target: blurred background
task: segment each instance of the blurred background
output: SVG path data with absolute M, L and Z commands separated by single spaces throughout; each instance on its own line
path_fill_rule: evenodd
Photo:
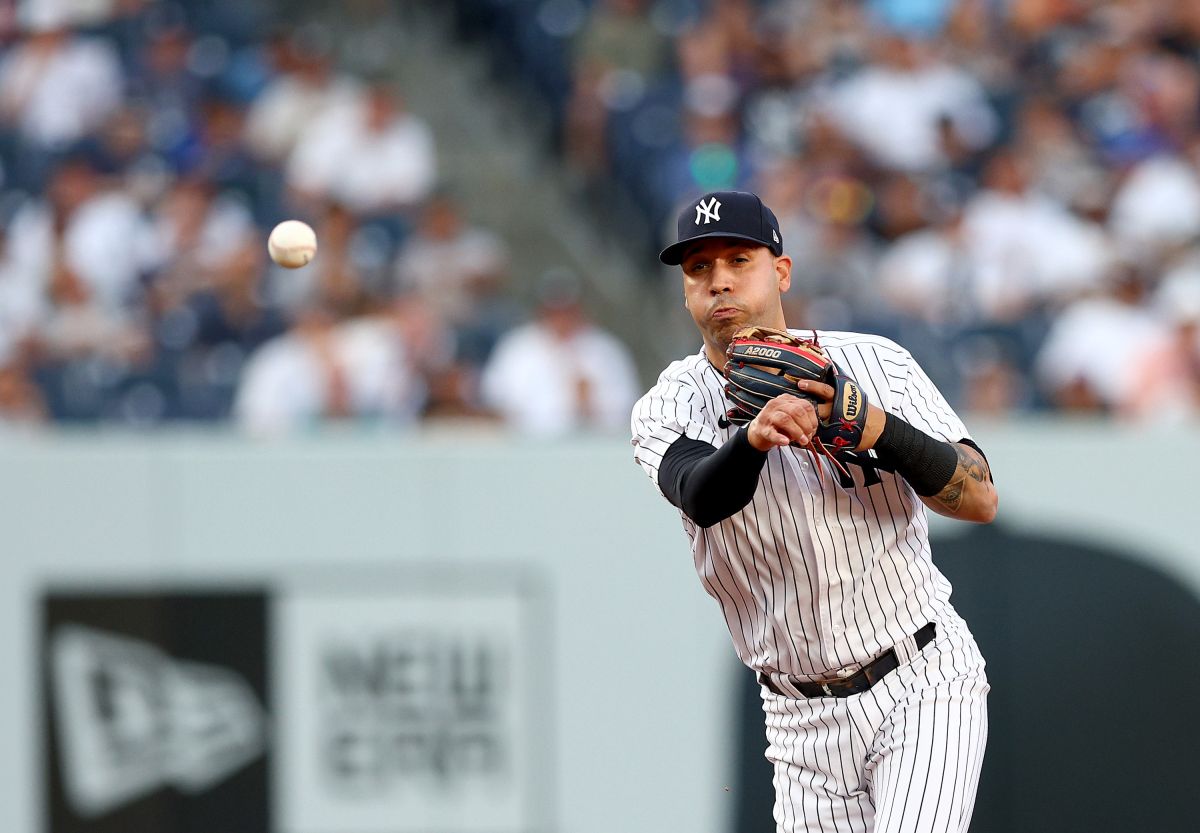
M 667 363 L 699 348 L 676 274 L 656 262 L 678 207 L 708 189 L 755 189 L 776 210 L 796 272 L 785 305 L 790 325 L 882 333 L 911 350 L 989 451 L 1001 493 L 1001 520 L 986 531 L 935 524 L 935 554 L 990 661 L 992 734 L 973 831 L 1191 831 L 1200 672 L 1190 661 L 1200 630 L 1200 563 L 1191 477 L 1200 455 L 1200 3 L 1156 0 L 10 0 L 0 3 L 0 492 L 5 506 L 0 659 L 12 682 L 0 690 L 0 827 L 18 833 L 489 833 L 503 831 L 772 831 L 757 695 L 693 574 L 679 520 L 631 462 L 628 411 Z M 289 272 L 266 258 L 267 231 L 289 217 L 312 224 L 321 249 L 311 266 Z

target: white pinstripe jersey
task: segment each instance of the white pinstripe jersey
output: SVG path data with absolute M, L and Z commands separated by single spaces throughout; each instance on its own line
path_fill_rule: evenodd
M 720 605 L 740 659 L 755 670 L 819 679 L 860 666 L 948 610 L 950 585 L 931 561 L 926 508 L 905 480 L 887 471 L 879 471 L 873 485 L 864 485 L 866 469 L 850 465 L 855 485 L 844 489 L 827 460 L 821 473 L 807 450 L 785 447 L 770 450 L 752 501 L 743 510 L 705 530 L 680 513 L 692 546 L 694 562 L 705 589 Z M 681 435 L 719 447 L 738 429 L 717 424 L 729 406 L 723 392 L 725 379 L 701 352 L 671 364 L 632 410 L 634 457 L 658 488 L 658 468 L 664 453 Z M 866 334 L 818 331 L 819 342 L 842 371 L 855 379 L 872 402 L 935 437 L 952 442 L 970 438 L 962 422 L 906 349 L 885 338 Z M 792 330 L 804 338 L 813 331 Z

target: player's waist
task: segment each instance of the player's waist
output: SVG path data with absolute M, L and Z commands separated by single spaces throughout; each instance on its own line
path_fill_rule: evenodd
M 779 672 L 758 672 L 758 682 L 775 695 L 796 698 L 833 697 L 847 697 L 868 690 L 901 665 L 909 661 L 935 638 L 937 630 L 935 623 L 929 622 L 920 629 L 865 663 L 849 666 L 823 678 L 813 679 L 798 677 Z

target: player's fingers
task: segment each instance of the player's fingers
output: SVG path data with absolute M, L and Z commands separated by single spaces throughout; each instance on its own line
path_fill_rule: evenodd
M 831 402 L 827 399 L 819 399 L 815 402 L 807 398 L 786 394 L 776 398 L 781 399 L 786 397 L 789 401 L 784 407 L 789 411 L 799 416 L 811 413 L 814 424 L 812 430 L 815 430 L 817 420 L 828 419 L 832 411 Z M 817 386 L 815 390 L 810 393 L 818 397 L 825 396 L 827 391 L 830 398 L 833 394 L 833 387 L 813 382 L 802 382 L 797 384 L 808 384 Z
M 792 439 L 782 428 L 780 423 L 781 415 L 778 409 L 765 409 L 748 425 L 752 444 L 759 448 L 763 446 L 783 446 L 791 443 Z
M 818 410 L 814 403 L 804 398 L 787 395 L 787 401 L 782 407 L 785 414 L 804 431 L 811 433 L 816 430 L 818 423 Z
M 771 442 L 775 445 L 781 446 L 790 444 L 793 441 L 787 434 L 777 430 L 772 430 L 770 434 Z
M 811 412 L 814 408 L 814 403 L 805 398 L 791 394 L 783 394 L 773 399 L 769 405 L 775 405 L 775 409 L 793 416 L 799 417 L 806 412 Z
M 796 384 L 797 388 L 802 391 L 807 395 L 816 397 L 823 402 L 827 402 L 831 401 L 835 393 L 835 389 L 831 386 L 823 383 L 809 380 L 799 380 Z
M 817 425 L 817 421 L 812 404 L 798 400 L 786 407 L 781 407 L 777 413 L 773 415 L 772 424 L 779 430 L 788 436 L 793 441 L 806 446 Z

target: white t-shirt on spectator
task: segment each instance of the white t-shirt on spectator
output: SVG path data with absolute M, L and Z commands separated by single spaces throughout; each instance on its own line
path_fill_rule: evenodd
M 1081 379 L 1107 406 L 1119 407 L 1136 383 L 1135 375 L 1140 357 L 1164 337 L 1165 330 L 1161 322 L 1145 307 L 1126 304 L 1109 297 L 1097 297 L 1080 300 L 1068 307 L 1055 321 L 1036 359 L 1035 374 L 1046 388 L 1057 390 Z M 1114 347 L 1114 339 L 1119 339 L 1119 347 Z
M 326 84 L 318 86 L 307 83 L 298 76 L 284 75 L 271 82 L 252 104 L 247 115 L 245 133 L 247 145 L 261 158 L 275 162 L 283 162 L 289 156 L 306 127 L 334 111 L 351 112 L 359 93 L 357 85 L 348 79 L 335 78 Z
M 256 435 L 269 436 L 285 434 L 320 422 L 327 411 L 329 391 L 326 367 L 311 344 L 294 333 L 287 333 L 264 344 L 246 363 L 236 396 L 233 411 L 235 420 L 246 430 Z M 348 389 L 352 417 L 373 418 L 410 422 L 418 412 L 422 392 L 410 369 L 401 339 L 392 325 L 382 319 L 361 319 L 340 324 L 332 335 L 334 353 Z
M 944 161 L 938 127 L 940 118 L 950 118 L 959 137 L 970 147 L 981 148 L 990 141 L 997 129 L 997 119 L 986 99 L 983 87 L 970 75 L 949 65 L 932 65 L 914 71 L 904 72 L 881 66 L 868 66 L 832 89 L 830 102 L 832 115 L 846 135 L 869 152 L 877 161 L 890 168 L 915 171 L 932 169 Z
M 485 404 L 499 412 L 509 426 L 524 433 L 547 436 L 561 435 L 580 430 L 618 431 L 626 428 L 630 411 L 639 394 L 635 368 L 627 348 L 613 336 L 593 326 L 587 326 L 564 342 L 556 338 L 543 325 L 532 323 L 518 328 L 505 335 L 497 345 L 483 371 L 482 394 Z M 592 410 L 590 417 L 580 414 L 576 404 L 579 379 L 587 384 Z
M 144 266 L 146 225 L 137 203 L 122 191 L 101 192 L 81 205 L 70 217 L 63 235 L 65 264 L 92 290 L 94 301 L 110 311 L 125 308 L 136 292 L 140 275 Z M 51 212 L 42 203 L 28 203 L 17 212 L 9 229 L 9 257 L 21 272 L 20 280 L 29 282 L 39 293 L 44 291 L 54 262 L 54 239 Z
M 1200 233 L 1200 176 L 1192 166 L 1178 157 L 1159 156 L 1144 161 L 1137 165 L 1119 189 L 1113 200 L 1110 216 L 1110 225 L 1116 238 L 1138 253 L 1162 246 L 1171 246 L 1186 242 Z
M 474 311 L 475 301 L 471 293 L 471 282 L 481 277 L 497 274 L 503 270 L 507 261 L 506 247 L 498 236 L 482 229 L 467 228 L 450 240 L 433 240 L 418 236 L 407 243 L 396 260 L 397 283 L 402 287 L 413 289 L 448 322 L 459 323 L 468 320 Z
M 1194 318 L 1200 321 L 1200 251 L 1196 251 L 1166 272 L 1153 296 L 1151 305 L 1165 320 L 1177 320 L 1181 318 Z
M 43 318 L 45 302 L 38 284 L 28 279 L 18 265 L 6 257 L 0 264 L 0 366 L 11 359 L 18 344 L 35 330 L 38 322 Z
M 28 45 L 17 45 L 0 64 L 0 109 L 26 140 L 44 147 L 62 147 L 78 140 L 101 125 L 120 105 L 123 95 L 123 77 L 117 53 L 107 42 L 92 38 L 74 38 L 48 56 L 40 55 Z
M 250 237 L 259 235 L 249 208 L 240 200 L 219 195 L 209 206 L 188 254 L 193 256 L 197 265 L 206 268 L 214 268 L 224 263 L 245 244 Z M 143 246 L 144 258 L 149 268 L 155 269 L 163 267 L 182 254 L 179 228 L 175 219 L 166 213 L 160 213 L 148 220 Z
M 935 229 L 925 229 L 902 236 L 885 251 L 878 268 L 879 288 L 893 307 L 930 323 L 943 323 L 964 319 L 975 307 L 974 287 L 960 284 L 970 279 L 967 271 L 957 269 L 957 258 L 966 258 L 966 252 L 953 246 L 945 233 Z
M 1076 216 L 1054 201 L 1034 193 L 1018 196 L 985 190 L 974 197 L 967 207 L 963 222 L 968 246 L 976 264 L 979 302 L 986 315 L 1003 319 L 1011 318 L 1029 304 L 1071 298 L 1093 289 L 1103 278 L 1112 261 L 1112 247 L 1103 229 Z
M 302 133 L 287 163 L 286 176 L 289 186 L 340 202 L 355 212 L 368 214 L 417 203 L 428 195 L 436 182 L 436 154 L 433 134 L 425 122 L 412 114 L 401 114 L 383 131 L 373 134 L 366 129 L 364 108 L 361 104 L 348 109 L 338 108 L 327 113 Z

